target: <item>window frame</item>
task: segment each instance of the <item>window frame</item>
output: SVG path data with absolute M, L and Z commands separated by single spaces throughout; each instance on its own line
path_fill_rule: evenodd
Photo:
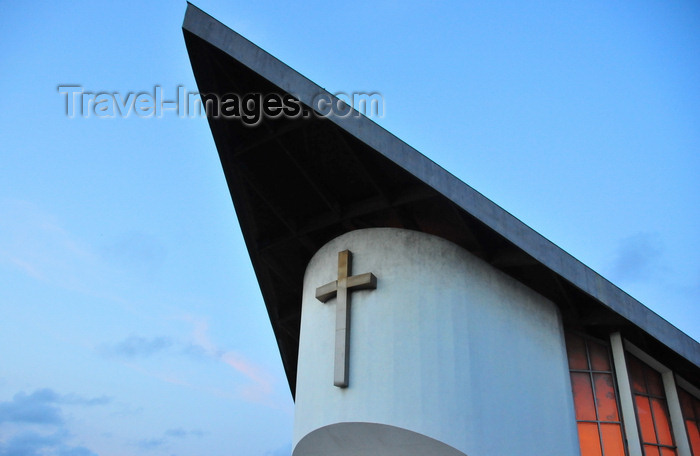
M 698 400 L 700 400 L 700 390 L 689 382 L 677 375 L 675 375 L 676 387 L 676 394 L 678 394 L 678 388 L 683 389 L 687 393 L 694 397 Z M 685 419 L 682 413 L 682 408 L 681 411 L 681 419 L 685 437 L 684 442 L 687 442 L 688 448 L 688 454 L 693 455 L 692 449 L 690 443 L 690 437 L 685 426 Z M 679 409 L 680 407 L 680 397 L 679 399 Z M 700 456 L 699 454 L 694 456 Z
M 630 456 L 628 445 L 628 439 L 626 435 L 627 430 L 625 427 L 622 411 L 620 393 L 619 389 L 613 350 L 610 341 L 593 336 L 584 332 L 573 329 L 566 329 L 565 332 L 580 337 L 584 340 L 588 369 L 574 369 L 567 362 L 569 373 L 582 373 L 590 376 L 590 380 L 594 402 L 596 397 L 595 374 L 609 374 L 612 378 L 618 417 L 618 421 L 611 421 L 600 418 L 597 403 L 595 406 L 597 420 L 584 420 L 574 419 L 578 429 L 578 423 L 595 423 L 597 426 L 599 441 L 601 452 L 604 452 L 605 445 L 604 444 L 601 424 L 615 424 L 620 426 L 620 430 L 624 456 Z M 610 371 L 603 371 L 594 369 L 589 341 L 605 347 L 608 356 L 610 367 Z M 573 395 L 573 384 L 572 387 L 571 385 Z
M 627 438 L 627 446 L 630 456 L 644 456 L 641 433 L 638 424 L 636 411 L 634 403 L 634 394 L 631 387 L 628 371 L 628 365 L 625 352 L 629 352 L 661 375 L 669 416 L 670 425 L 678 456 L 692 456 L 686 431 L 677 390 L 676 377 L 672 370 L 649 355 L 641 349 L 622 337 L 618 331 L 610 335 L 610 344 L 613 354 L 614 371 L 617 375 L 618 393 L 621 403 L 622 418 Z M 637 438 L 630 438 L 630 436 L 637 436 Z

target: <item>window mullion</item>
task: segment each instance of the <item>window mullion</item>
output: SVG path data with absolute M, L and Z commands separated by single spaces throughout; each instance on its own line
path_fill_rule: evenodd
M 659 446 L 661 445 L 656 419 L 656 414 L 652 400 L 650 394 L 651 388 L 649 387 L 647 367 L 645 365 L 642 369 L 642 378 L 644 382 L 644 387 L 646 392 L 647 393 L 643 395 L 639 394 L 638 395 L 645 397 L 649 404 L 649 412 L 651 416 L 654 433 L 656 442 L 645 442 L 643 437 L 640 433 L 640 437 L 642 440 L 642 444 L 645 445 L 647 444 Z M 641 416 L 637 418 L 641 420 Z M 639 423 L 641 426 L 641 422 Z
M 669 413 L 674 440 L 677 450 L 679 456 L 692 456 L 692 452 L 690 448 L 685 421 L 683 417 L 675 379 L 673 372 L 669 370 L 661 374 L 664 388 L 666 395 L 666 400 Z
M 617 332 L 610 335 L 611 346 L 613 357 L 614 370 L 617 381 L 618 391 L 620 399 L 620 408 L 622 415 L 622 420 L 625 430 L 624 434 L 627 441 L 627 447 L 629 452 L 629 456 L 644 456 L 639 438 L 633 437 L 640 435 L 637 423 L 633 397 L 628 374 L 621 334 Z
M 586 352 L 587 363 L 589 368 L 588 373 L 592 391 L 594 408 L 599 441 L 602 456 L 606 456 L 605 453 L 605 448 L 603 440 L 602 431 L 600 421 L 600 417 L 598 408 L 596 387 L 595 380 L 593 372 L 593 362 L 589 346 L 589 341 L 586 339 L 584 339 L 584 345 Z

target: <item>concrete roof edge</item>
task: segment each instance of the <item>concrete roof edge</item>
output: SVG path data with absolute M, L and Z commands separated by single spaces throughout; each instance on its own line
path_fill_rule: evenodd
M 629 321 L 689 361 L 700 367 L 700 344 L 641 303 L 505 210 L 397 137 L 366 117 L 353 115 L 348 117 L 330 116 L 328 119 L 422 181 L 472 215 L 564 279 Z M 309 106 L 319 94 L 333 96 L 329 92 L 189 2 L 182 28 L 211 44 Z

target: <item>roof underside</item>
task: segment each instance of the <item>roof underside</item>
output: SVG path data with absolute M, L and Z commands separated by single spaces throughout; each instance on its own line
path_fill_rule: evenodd
M 328 118 L 266 119 L 254 128 L 243 125 L 240 121 L 208 118 L 247 247 L 275 333 L 292 394 L 295 390 L 303 276 L 309 259 L 325 243 L 350 230 L 373 227 L 396 227 L 429 233 L 450 240 L 558 304 L 566 325 L 603 336 L 615 330 L 695 384 L 699 384 L 700 345 L 689 337 L 462 182 L 389 133 L 364 117 Z M 200 93 L 227 94 L 269 93 L 292 94 L 308 106 L 314 95 L 327 92 L 190 4 L 183 27 L 186 45 Z

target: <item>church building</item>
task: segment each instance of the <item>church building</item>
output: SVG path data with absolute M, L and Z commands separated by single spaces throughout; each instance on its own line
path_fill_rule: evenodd
M 295 407 L 293 456 L 700 456 L 700 344 L 466 184 L 364 116 L 359 115 L 328 92 L 194 6 L 188 5 L 183 27 L 186 46 L 236 212 L 278 344 Z M 318 99 L 327 101 L 345 115 L 321 115 Z M 248 108 L 262 109 L 257 117 Z

